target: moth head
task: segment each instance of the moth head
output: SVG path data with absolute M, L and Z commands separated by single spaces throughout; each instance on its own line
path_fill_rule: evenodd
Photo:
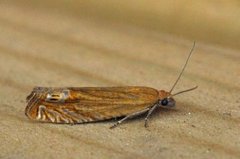
M 163 106 L 161 107 L 166 107 L 170 108 L 175 106 L 175 102 L 176 103 L 174 99 L 171 95 L 172 94 L 168 92 L 163 90 L 160 90 L 159 93 L 159 105 Z
M 192 87 L 192 88 L 177 92 L 177 93 L 172 94 L 169 92 L 162 90 L 159 91 L 159 104 L 164 107 L 174 107 L 176 102 L 175 101 L 173 97 L 180 94 L 191 91 L 197 88 L 199 86 L 194 86 L 196 87 Z

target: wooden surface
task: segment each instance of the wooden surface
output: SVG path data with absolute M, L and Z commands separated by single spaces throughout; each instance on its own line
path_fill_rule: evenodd
M 99 11 L 104 5 L 96 4 L 92 1 L 88 2 L 65 4 L 63 0 L 58 2 L 22 1 L 1 1 L 0 6 L 0 87 L 0 158 L 123 158 L 196 158 L 240 158 L 240 92 L 239 37 L 240 29 L 231 24 L 232 21 L 239 26 L 239 14 L 235 15 L 234 9 L 227 15 L 234 15 L 229 17 L 222 12 L 227 13 L 229 5 L 221 12 L 222 19 L 213 19 L 205 13 L 210 25 L 199 25 L 194 20 L 194 25 L 189 25 L 189 19 L 176 24 L 176 28 L 167 28 L 171 25 L 170 20 L 161 22 L 165 25 L 165 30 L 157 29 L 149 26 L 155 26 L 154 20 L 147 22 L 147 18 L 156 11 L 150 8 L 139 10 L 148 12 L 140 21 L 141 17 L 131 18 L 117 14 L 122 7 L 138 13 L 131 4 L 127 5 L 119 4 L 121 8 L 105 10 L 106 15 Z M 25 99 L 34 86 L 110 86 L 133 85 L 149 86 L 155 88 L 169 90 L 176 79 L 192 45 L 193 39 L 197 39 L 197 45 L 191 60 L 182 78 L 176 88 L 175 92 L 198 85 L 198 89 L 192 92 L 176 96 L 177 105 L 175 109 L 167 110 L 162 109 L 155 112 L 150 119 L 149 128 L 144 128 L 144 116 L 131 120 L 112 130 L 108 129 L 115 121 L 109 121 L 91 124 L 68 125 L 46 124 L 29 121 L 24 114 Z M 208 30 L 216 27 L 221 20 L 226 27 L 219 26 L 211 36 Z M 180 28 L 186 23 L 187 28 L 197 28 L 190 31 Z M 166 18 L 172 18 L 173 14 L 166 14 Z M 143 2 L 135 6 L 145 7 Z M 82 11 L 76 8 L 85 8 L 81 6 L 88 8 Z M 220 13 L 216 12 L 216 17 L 221 17 Z M 221 3 L 216 6 L 215 11 L 220 7 Z M 113 15 L 109 15 L 108 11 L 112 11 Z M 119 6 L 109 3 L 109 9 L 112 5 Z M 192 15 L 184 13 L 178 15 Z M 179 33 L 175 32 L 179 26 Z M 198 7 L 198 3 L 193 6 Z M 178 34 L 183 30 L 183 34 Z

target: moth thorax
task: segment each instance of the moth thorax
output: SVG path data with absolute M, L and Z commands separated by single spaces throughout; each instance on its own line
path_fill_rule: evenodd
M 159 99 L 161 100 L 165 98 L 167 98 L 172 95 L 168 92 L 164 90 L 159 90 Z
M 62 91 L 52 92 L 47 94 L 46 99 L 47 102 L 63 102 L 68 98 L 70 93 L 69 90 L 64 90 Z

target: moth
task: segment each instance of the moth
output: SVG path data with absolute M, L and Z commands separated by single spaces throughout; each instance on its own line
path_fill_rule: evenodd
M 30 119 L 43 122 L 58 123 L 64 123 L 73 124 L 93 122 L 106 120 L 121 117 L 122 118 L 109 128 L 114 128 L 126 120 L 140 115 L 146 113 L 145 122 L 145 127 L 148 127 L 148 120 L 150 116 L 155 109 L 160 107 L 167 108 L 174 107 L 176 102 L 173 97 L 179 94 L 193 90 L 198 86 L 172 94 L 172 92 L 183 73 L 191 56 L 195 46 L 195 41 L 181 72 L 170 91 L 160 90 L 148 87 L 140 86 L 107 87 L 66 87 L 62 88 L 52 87 L 35 87 L 30 95 L 26 96 L 27 104 L 25 111 L 26 116 Z

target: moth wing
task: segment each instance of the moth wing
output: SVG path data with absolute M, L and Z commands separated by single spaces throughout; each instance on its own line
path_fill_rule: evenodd
M 39 118 L 43 119 L 46 121 L 60 123 L 80 123 L 104 120 L 128 115 L 142 110 L 153 105 L 158 99 L 158 91 L 152 88 L 146 87 L 91 87 L 87 87 L 83 88 L 68 88 L 70 94 L 69 98 L 64 102 L 53 103 L 44 101 L 39 102 L 38 104 L 40 107 L 39 111 L 43 113 L 38 113 Z

